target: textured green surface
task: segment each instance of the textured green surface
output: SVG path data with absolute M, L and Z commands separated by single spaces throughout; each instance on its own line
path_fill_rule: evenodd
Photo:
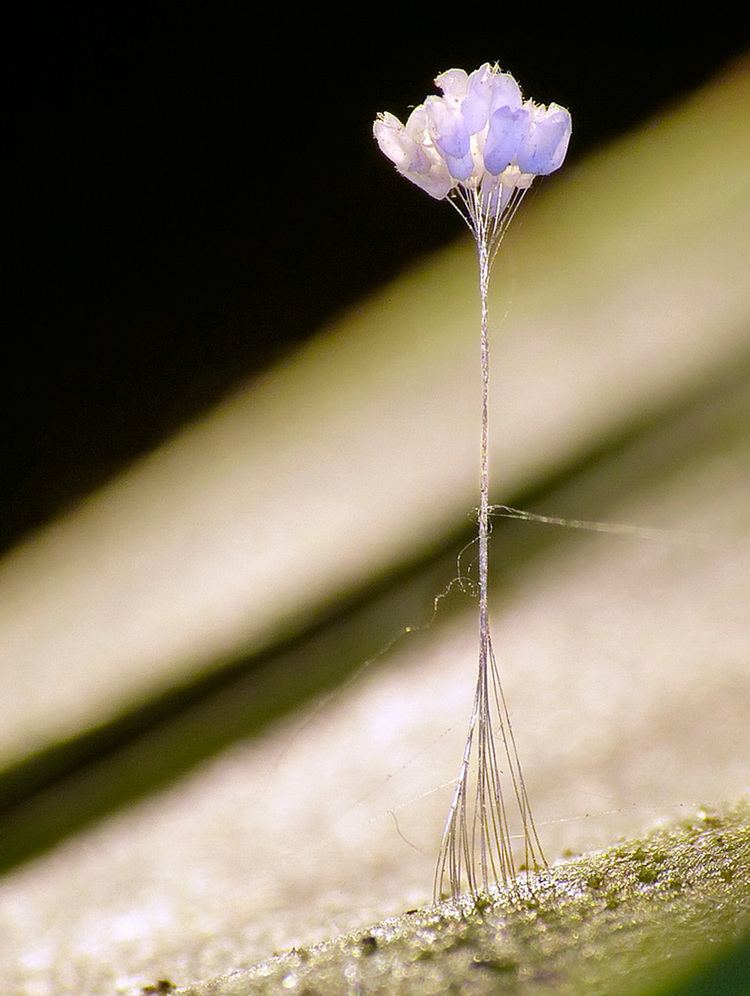
M 702 810 L 694 818 L 604 851 L 568 861 L 495 895 L 413 911 L 362 931 L 266 960 L 250 970 L 179 991 L 194 996 L 231 996 L 289 991 L 309 994 L 361 993 L 384 994 L 493 993 L 497 992 L 645 994 L 712 991 L 695 987 L 704 979 L 713 980 L 722 994 L 727 971 L 745 974 L 742 992 L 750 991 L 750 978 L 736 948 L 694 978 L 690 988 L 680 988 L 680 974 L 699 953 L 738 938 L 750 927 L 750 809 L 745 803 L 723 816 Z

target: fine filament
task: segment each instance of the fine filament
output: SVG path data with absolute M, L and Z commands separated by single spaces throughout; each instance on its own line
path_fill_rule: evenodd
M 546 865 L 531 808 L 491 637 L 488 603 L 488 545 L 490 528 L 489 479 L 489 373 L 488 294 L 491 269 L 502 239 L 528 188 L 514 188 L 506 204 L 502 207 L 500 183 L 493 191 L 459 189 L 450 203 L 461 214 L 475 238 L 478 253 L 481 321 L 482 410 L 480 460 L 480 502 L 478 516 L 478 538 L 479 653 L 477 681 L 465 747 L 442 839 L 434 879 L 434 900 L 439 901 L 446 892 L 455 899 L 466 889 L 475 896 L 499 882 L 512 887 L 518 872 L 511 840 L 521 836 L 524 869 L 538 870 Z M 511 814 L 516 809 L 521 834 L 514 834 Z
M 505 233 L 534 178 L 554 173 L 564 163 L 572 131 L 571 112 L 555 103 L 544 105 L 524 98 L 517 80 L 495 63 L 486 62 L 470 73 L 456 67 L 440 73 L 434 81 L 442 96 L 432 94 L 413 108 L 405 124 L 389 112 L 380 113 L 373 123 L 373 137 L 400 174 L 437 200 L 448 200 L 472 232 L 478 250 L 481 320 L 482 407 L 480 497 L 478 524 L 479 667 L 474 702 L 464 753 L 442 841 L 434 881 L 435 898 L 440 898 L 445 884 L 456 898 L 465 880 L 472 895 L 496 882 L 513 883 L 517 874 L 512 851 L 508 807 L 517 806 L 523 831 L 526 868 L 538 868 L 544 859 L 536 832 L 490 635 L 488 604 L 489 477 L 488 425 L 489 371 L 488 292 L 491 269 Z

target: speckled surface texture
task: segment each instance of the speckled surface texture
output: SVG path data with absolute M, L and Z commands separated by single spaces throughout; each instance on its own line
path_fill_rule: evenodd
M 515 889 L 418 910 L 309 949 L 303 948 L 262 962 L 250 970 L 179 991 L 187 996 L 238 996 L 292 992 L 313 996 L 355 994 L 422 996 L 447 993 L 476 994 L 502 993 L 609 994 L 653 991 L 679 975 L 698 951 L 736 939 L 750 926 L 750 809 L 745 805 L 723 816 L 703 811 L 692 819 L 639 840 L 555 866 L 545 873 L 520 881 Z
M 134 992 L 161 976 L 183 984 L 251 965 L 273 951 L 323 940 L 429 902 L 435 856 L 468 719 L 475 663 L 475 605 L 459 598 L 459 606 L 424 633 L 402 641 L 333 698 L 225 751 L 164 791 L 111 817 L 0 880 L 0 930 L 8 942 L 0 953 L 0 991 L 46 996 Z M 504 681 L 547 857 L 607 846 L 620 835 L 637 835 L 659 819 L 689 813 L 700 803 L 736 799 L 747 788 L 750 729 L 747 723 L 750 647 L 750 582 L 745 543 L 736 541 L 729 551 L 573 533 L 531 563 L 502 571 L 492 602 L 494 626 L 502 636 Z M 647 454 L 639 445 L 631 460 L 649 480 L 606 508 L 614 521 L 674 523 L 719 537 L 747 535 L 748 391 L 733 401 L 681 423 L 692 456 L 672 468 L 664 456 L 681 443 L 676 427 L 647 444 L 659 473 L 646 472 Z M 529 523 L 511 523 L 511 530 L 537 530 Z

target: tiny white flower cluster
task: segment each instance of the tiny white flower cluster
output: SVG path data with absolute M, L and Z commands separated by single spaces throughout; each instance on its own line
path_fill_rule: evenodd
M 514 191 L 529 188 L 535 176 L 549 174 L 561 166 L 566 155 L 572 127 L 570 111 L 554 103 L 546 106 L 523 100 L 520 88 L 513 76 L 487 63 L 470 74 L 461 69 L 450 69 L 434 79 L 443 96 L 431 95 L 412 111 L 405 125 L 389 112 L 379 114 L 373 126 L 373 132 L 381 150 L 395 165 L 399 172 L 436 199 L 443 199 L 456 190 L 468 192 L 483 214 L 496 217 L 504 211 Z

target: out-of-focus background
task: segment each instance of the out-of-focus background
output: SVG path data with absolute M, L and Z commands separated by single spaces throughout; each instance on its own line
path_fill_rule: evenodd
M 665 110 L 739 54 L 748 39 L 733 25 L 681 34 L 588 24 L 587 31 L 488 14 L 481 29 L 425 18 L 410 26 L 383 9 L 357 22 L 316 11 L 272 17 L 262 30 L 247 19 L 186 12 L 179 17 L 144 11 L 54 12 L 17 28 L 8 56 L 12 129 L 7 145 L 14 174 L 6 196 L 11 254 L 8 284 L 18 309 L 5 334 L 15 362 L 7 366 L 2 418 L 12 449 L 3 462 L 6 477 L 0 537 L 5 548 L 100 484 L 262 369 L 281 359 L 332 318 L 421 256 L 457 238 L 455 218 L 395 178 L 372 148 L 371 121 L 377 109 L 402 114 L 431 90 L 436 68 L 496 59 L 519 76 L 528 95 L 569 105 L 576 115 L 571 162 L 619 134 Z
M 591 533 L 498 519 L 493 540 L 495 634 L 532 795 L 549 855 L 603 845 L 699 802 L 729 802 L 747 788 L 745 704 L 750 683 L 750 436 L 750 78 L 744 33 L 708 22 L 691 32 L 539 20 L 484 12 L 478 27 L 424 15 L 417 28 L 368 9 L 357 23 L 328 12 L 275 15 L 263 30 L 241 16 L 108 11 L 40 15 L 17 28 L 8 58 L 12 180 L 5 190 L 9 239 L 0 579 L 0 919 L 5 935 L 0 990 L 29 993 L 134 991 L 163 975 L 183 984 L 249 964 L 278 947 L 315 940 L 429 899 L 433 859 L 468 716 L 474 660 L 474 603 L 454 587 L 433 621 L 433 602 L 456 575 L 456 556 L 473 534 L 478 424 L 475 272 L 471 246 L 454 213 L 399 178 L 373 145 L 370 122 L 379 109 L 404 115 L 429 92 L 436 71 L 498 59 L 531 97 L 571 107 L 575 132 L 565 169 L 534 188 L 499 258 L 493 290 L 493 499 L 557 517 L 625 523 L 646 529 Z

